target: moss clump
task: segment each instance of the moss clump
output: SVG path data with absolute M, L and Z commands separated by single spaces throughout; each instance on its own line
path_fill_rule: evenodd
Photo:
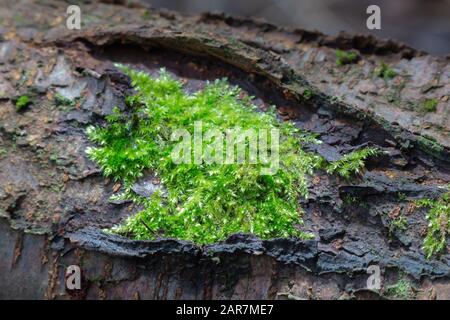
M 19 97 L 18 97 L 15 103 L 16 111 L 21 111 L 32 103 L 31 98 L 27 95 L 23 95 Z
M 444 151 L 444 147 L 438 143 L 432 138 L 423 136 L 419 136 L 417 139 L 417 142 L 419 146 L 423 150 L 432 155 L 440 159 L 442 158 L 442 152 Z
M 336 50 L 336 65 L 338 66 L 355 63 L 358 59 L 358 55 L 356 52 L 350 51 L 349 52 L 340 50 L 338 50 L 340 49 Z
M 126 192 L 123 196 L 131 199 L 143 206 L 143 210 L 114 230 L 119 233 L 129 235 L 138 239 L 148 239 L 161 236 L 191 240 L 197 243 L 209 243 L 223 239 L 233 233 L 240 232 L 254 233 L 262 238 L 307 236 L 297 228 L 302 222 L 297 201 L 299 196 L 305 197 L 307 193 L 307 177 L 322 161 L 320 157 L 302 150 L 303 143 L 314 141 L 311 136 L 301 132 L 289 123 L 280 123 L 273 114 L 257 113 L 248 100 L 239 99 L 239 89 L 231 87 L 223 80 L 208 84 L 204 90 L 188 96 L 183 90 L 181 84 L 162 72 L 159 78 L 153 79 L 147 74 L 122 68 L 130 77 L 138 94 L 127 99 L 128 104 L 133 107 L 133 114 L 129 117 L 117 110 L 108 117 L 108 126 L 104 128 L 89 128 L 89 137 L 100 145 L 87 152 L 102 168 L 105 174 L 119 180 L 124 180 Z M 175 130 L 182 128 L 193 134 L 195 129 L 194 122 L 202 120 L 202 130 L 215 129 L 223 132 L 229 128 L 239 127 L 244 130 L 254 128 L 270 130 L 276 128 L 280 130 L 280 168 L 274 175 L 261 175 L 262 164 L 212 164 L 174 163 L 171 156 L 176 144 L 170 137 Z M 147 169 L 157 172 L 167 193 L 157 192 L 148 198 L 139 197 L 130 190 L 131 185 Z M 202 153 L 215 142 L 204 143 Z M 240 141 L 247 146 L 249 141 Z
M 374 72 L 376 76 L 383 78 L 384 80 L 388 80 L 395 77 L 397 75 L 396 73 L 389 65 L 382 61 L 380 65 L 380 66 L 377 67 Z
M 321 156 L 302 150 L 303 144 L 319 142 L 310 134 L 300 131 L 290 122 L 280 123 L 273 112 L 259 113 L 249 99 L 242 99 L 238 88 L 229 86 L 224 80 L 209 83 L 203 90 L 191 95 L 185 93 L 180 82 L 176 81 L 163 71 L 156 79 L 143 72 L 139 72 L 119 66 L 130 77 L 137 94 L 126 99 L 130 111 L 122 112 L 115 107 L 113 114 L 107 117 L 107 127 L 88 128 L 88 137 L 98 145 L 87 150 L 88 156 L 99 164 L 105 174 L 123 182 L 124 191 L 119 198 L 129 199 L 142 207 L 141 211 L 127 219 L 124 224 L 113 228 L 113 232 L 139 239 L 153 239 L 159 237 L 171 237 L 193 241 L 200 244 L 216 242 L 238 232 L 252 233 L 264 239 L 279 237 L 295 237 L 306 238 L 310 237 L 298 228 L 302 223 L 298 197 L 307 197 L 309 175 L 316 169 L 329 166 Z M 279 142 L 279 170 L 270 174 L 261 174 L 264 164 L 249 162 L 224 164 L 199 162 L 174 163 L 172 155 L 179 143 L 172 140 L 173 132 L 181 128 L 186 130 L 186 134 L 195 136 L 197 121 L 202 121 L 201 132 L 213 129 L 223 132 L 230 128 L 266 130 L 278 129 L 280 133 Z M 149 197 L 143 197 L 133 192 L 131 187 L 146 170 L 156 173 L 164 190 L 155 192 Z M 363 159 L 371 153 L 361 152 L 357 157 L 347 156 L 346 161 L 333 165 L 334 171 L 348 175 L 352 172 L 360 172 Z M 203 156 L 216 143 L 216 139 L 204 139 L 200 152 Z M 190 142 L 191 150 L 183 153 L 189 159 L 195 158 L 196 147 L 194 142 Z M 248 151 L 249 143 L 246 139 L 237 140 Z M 225 154 L 215 153 L 219 158 Z M 270 154 L 276 151 L 271 147 Z
M 363 208 L 368 209 L 369 205 L 364 199 L 354 195 L 348 194 L 343 194 L 341 197 L 343 205 L 346 208 L 352 210 L 356 208 Z
M 391 219 L 391 220 L 389 224 L 389 232 L 392 233 L 396 231 L 402 232 L 400 231 L 406 231 L 408 228 L 408 222 L 406 218 L 402 215 L 399 215 L 401 216 Z
M 397 196 L 398 201 L 403 202 L 407 201 L 408 197 L 407 195 L 401 192 L 399 192 L 398 191 Z
M 394 78 L 397 74 L 390 66 L 383 61 L 381 61 L 381 64 L 376 68 L 375 69 L 375 75 L 378 77 L 382 78 L 387 81 L 388 80 Z
M 427 234 L 424 240 L 423 249 L 428 259 L 444 252 L 447 246 L 447 237 L 450 231 L 450 191 L 439 199 L 423 199 L 416 202 L 419 207 L 428 207 L 429 209 L 426 217 L 428 221 L 428 227 Z
M 69 99 L 58 93 L 56 93 L 54 97 L 54 102 L 55 106 L 60 107 L 72 107 L 75 105 L 75 101 Z
M 386 290 L 386 295 L 393 298 L 398 299 L 404 300 L 411 299 L 413 296 L 413 292 L 411 283 L 407 280 L 403 278 L 393 285 L 388 287 Z
M 420 105 L 420 111 L 425 112 L 435 112 L 437 108 L 438 100 L 434 98 L 430 99 L 425 99 Z
M 0 160 L 4 158 L 8 153 L 6 149 L 7 148 L 2 148 L 1 146 L 0 151 Z

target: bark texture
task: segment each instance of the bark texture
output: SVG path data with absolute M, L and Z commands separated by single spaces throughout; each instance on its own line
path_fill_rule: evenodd
M 170 12 L 152 10 L 139 2 L 108 1 L 82 4 L 82 31 L 66 30 L 64 15 L 67 5 L 64 1 L 8 1 L 0 12 L 0 288 L 0 298 L 64 299 L 101 298 L 147 299 L 292 298 L 307 299 L 386 298 L 389 286 L 404 278 L 411 284 L 410 297 L 421 299 L 450 299 L 450 254 L 446 253 L 437 259 L 426 260 L 421 247 L 427 224 L 424 210 L 414 207 L 415 199 L 439 197 L 450 180 L 450 118 L 449 114 L 450 70 L 448 57 L 434 57 L 391 40 L 381 40 L 368 36 L 343 34 L 333 37 L 305 30 L 280 28 L 265 22 L 209 13 L 199 16 L 184 16 Z M 84 155 L 88 142 L 84 129 L 91 124 L 101 124 L 115 105 L 124 108 L 124 97 L 130 89 L 129 80 L 112 65 L 119 61 L 155 74 L 162 67 L 186 83 L 186 89 L 194 91 L 203 87 L 206 81 L 224 77 L 243 88 L 263 110 L 272 104 L 276 105 L 280 118 L 293 120 L 301 128 L 319 134 L 322 144 L 309 147 L 329 160 L 339 160 L 343 154 L 367 145 L 378 146 L 386 155 L 368 163 L 367 170 L 359 177 L 346 181 L 320 173 L 311 178 L 310 198 L 303 201 L 305 229 L 317 235 L 315 240 L 278 239 L 262 241 L 250 235 L 234 235 L 224 242 L 203 247 L 177 240 L 135 241 L 103 233 L 102 229 L 118 223 L 137 210 L 129 203 L 110 202 L 109 197 L 121 187 L 102 177 L 100 170 Z M 65 289 L 65 268 L 73 264 L 79 265 L 83 272 L 83 290 L 70 292 Z M 382 291 L 375 292 L 366 289 L 366 268 L 373 263 L 379 265 L 383 272 Z M 352 50 L 358 53 L 358 62 L 343 66 L 336 66 L 335 49 Z M 382 79 L 373 73 L 384 62 L 398 73 L 393 79 Z M 391 223 L 400 214 L 409 222 L 407 230 L 393 230 Z M 33 103 L 19 112 L 14 103 L 21 94 L 29 96 Z M 428 112 L 421 107 L 426 99 L 437 99 L 436 110 Z M 74 102 L 68 105 L 57 101 L 60 96 Z

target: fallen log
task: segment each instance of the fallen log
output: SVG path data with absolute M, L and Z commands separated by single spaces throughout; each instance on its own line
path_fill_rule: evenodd
M 170 12 L 153 10 L 138 2 L 132 5 L 100 3 L 82 5 L 83 30 L 68 30 L 62 17 L 67 4 L 59 1 L 9 1 L 9 6 L 2 8 L 0 24 L 0 274 L 0 298 L 59 299 L 270 299 L 299 298 L 303 299 L 384 298 L 450 299 L 450 253 L 427 259 L 422 247 L 427 228 L 426 209 L 415 206 L 416 200 L 441 198 L 450 179 L 449 57 L 434 57 L 392 40 L 380 40 L 370 36 L 342 34 L 336 37 L 299 29 L 280 28 L 269 23 L 209 13 L 199 16 L 186 16 Z M 114 107 L 125 108 L 124 98 L 130 91 L 130 81 L 113 65 L 118 61 L 154 74 L 163 66 L 192 91 L 202 88 L 206 81 L 225 77 L 255 98 L 253 102 L 262 109 L 274 104 L 281 119 L 294 121 L 299 128 L 318 134 L 323 143 L 309 147 L 329 161 L 339 160 L 348 152 L 367 145 L 378 146 L 386 155 L 368 162 L 364 173 L 349 181 L 320 172 L 311 178 L 310 197 L 302 201 L 304 230 L 315 234 L 314 240 L 284 239 L 262 240 L 252 235 L 237 234 L 222 242 L 201 246 L 175 239 L 139 241 L 103 232 L 138 211 L 130 202 L 110 201 L 110 196 L 120 190 L 120 186 L 106 178 L 84 152 L 89 145 L 85 130 L 91 124 L 101 124 Z M 82 287 L 78 290 L 66 289 L 66 268 L 76 264 L 82 269 Z M 378 292 L 367 289 L 367 267 L 377 264 L 382 270 L 382 288 Z M 336 64 L 336 49 L 355 52 L 358 58 L 343 65 Z M 394 286 L 407 282 L 408 296 L 396 296 Z M 395 224 L 400 215 L 406 220 L 406 229 Z

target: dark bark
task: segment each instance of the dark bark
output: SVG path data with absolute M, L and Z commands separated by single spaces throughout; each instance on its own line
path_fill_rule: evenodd
M 82 31 L 68 31 L 62 18 L 67 4 L 60 1 L 8 2 L 0 14 L 0 148 L 0 206 L 0 298 L 195 298 L 371 298 L 384 296 L 366 290 L 366 268 L 371 264 L 381 265 L 384 288 L 396 282 L 402 273 L 418 289 L 415 298 L 450 298 L 450 255 L 446 253 L 438 259 L 426 260 L 421 247 L 427 224 L 424 211 L 411 205 L 415 199 L 439 196 L 450 181 L 450 125 L 448 95 L 450 87 L 448 58 L 433 57 L 393 41 L 358 35 L 326 36 L 317 32 L 279 28 L 268 23 L 213 14 L 189 17 L 169 12 L 152 11 L 136 1 L 130 6 L 94 3 L 82 5 L 84 26 Z M 310 199 L 303 201 L 305 229 L 317 235 L 315 240 L 276 239 L 265 242 L 248 235 L 236 235 L 224 242 L 201 248 L 178 240 L 134 241 L 102 233 L 100 229 L 111 227 L 136 210 L 128 203 L 112 203 L 108 200 L 115 187 L 84 154 L 88 144 L 84 129 L 91 124 L 99 124 L 115 105 L 123 107 L 123 97 L 129 89 L 128 79 L 114 68 L 113 62 L 123 62 L 155 73 L 161 66 L 186 81 L 188 90 L 197 90 L 208 80 L 225 77 L 256 98 L 255 102 L 263 108 L 275 103 L 281 119 L 294 119 L 301 128 L 318 133 L 324 144 L 311 148 L 330 160 L 337 160 L 345 153 L 366 145 L 378 146 L 389 154 L 369 163 L 366 173 L 348 183 L 319 172 L 312 180 Z M 65 266 L 79 264 L 83 272 L 83 291 L 67 292 L 64 286 Z M 357 51 L 360 60 L 355 64 L 336 66 L 335 48 Z M 390 230 L 389 215 L 401 211 L 410 225 L 404 232 Z M 393 79 L 385 80 L 373 75 L 383 60 L 398 72 Z M 34 102 L 24 110 L 17 112 L 13 101 L 26 93 Z M 438 99 L 436 112 L 424 112 L 420 107 L 425 99 Z M 77 102 L 71 106 L 55 105 L 56 93 Z M 349 207 L 345 200 L 347 196 L 359 198 L 360 204 Z M 304 97 L 305 89 L 311 90 L 312 98 Z

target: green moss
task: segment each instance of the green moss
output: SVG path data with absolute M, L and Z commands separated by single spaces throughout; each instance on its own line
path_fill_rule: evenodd
M 403 215 L 400 215 L 400 216 L 396 218 L 391 220 L 389 225 L 389 229 L 390 233 L 397 231 L 406 231 L 408 228 L 408 223 L 406 219 Z
M 401 94 L 402 90 L 404 89 L 406 85 L 406 81 L 399 81 L 401 82 L 391 84 L 385 96 L 388 101 L 398 107 L 401 107 L 402 103 Z
M 69 99 L 58 93 L 56 93 L 54 97 L 54 102 L 55 106 L 60 106 L 65 107 L 70 106 L 70 107 L 74 106 L 75 102 L 73 100 Z
M 344 207 L 351 209 L 360 208 L 364 208 L 368 209 L 369 207 L 368 203 L 366 202 L 361 198 L 360 197 L 349 194 L 345 194 L 341 196 L 341 197 Z
M 336 65 L 340 66 L 342 65 L 355 63 L 358 59 L 358 55 L 356 52 L 350 51 L 344 51 L 337 49 L 336 52 Z
M 69 99 L 58 93 L 56 93 L 53 99 L 53 103 L 55 107 L 57 107 L 63 111 L 68 111 L 74 108 L 76 105 L 81 99 L 82 98 L 78 98 L 73 100 Z
M 126 100 L 134 112 L 128 117 L 117 109 L 107 118 L 109 125 L 105 128 L 89 128 L 89 137 L 100 145 L 87 152 L 102 168 L 105 174 L 124 181 L 126 192 L 123 196 L 132 199 L 143 206 L 143 210 L 129 219 L 114 231 L 140 239 L 149 239 L 159 236 L 174 237 L 201 243 L 209 243 L 223 239 L 233 233 L 240 232 L 254 233 L 262 238 L 307 236 L 295 226 L 301 224 L 300 211 L 297 201 L 298 197 L 307 195 L 307 175 L 322 163 L 319 156 L 302 151 L 301 145 L 314 140 L 311 136 L 298 131 L 291 123 L 279 123 L 273 114 L 258 113 L 248 101 L 239 99 L 239 89 L 231 87 L 224 81 L 217 81 L 208 85 L 204 90 L 193 95 L 186 95 L 180 83 L 172 79 L 163 71 L 157 80 L 144 73 L 123 69 L 131 77 L 138 94 Z M 265 129 L 277 128 L 281 131 L 280 144 L 280 169 L 273 175 L 261 175 L 261 164 L 174 164 L 171 155 L 176 143 L 170 140 L 171 132 L 182 127 L 193 135 L 194 121 L 202 120 L 204 131 L 213 128 L 224 132 L 227 128 L 239 127 L 244 130 L 252 128 Z M 138 196 L 130 190 L 130 185 L 148 169 L 157 172 L 167 193 L 156 192 L 149 199 Z M 206 149 L 211 144 L 203 144 Z
M 338 173 L 342 177 L 348 179 L 354 174 L 358 174 L 362 172 L 362 171 L 365 166 L 365 160 L 370 157 L 380 154 L 379 150 L 375 148 L 363 148 L 365 149 L 358 150 L 346 155 L 339 160 L 331 163 L 326 167 L 327 172 L 330 174 Z
M 424 240 L 423 249 L 427 258 L 430 258 L 438 255 L 444 252 L 447 246 L 447 237 L 450 231 L 450 192 L 447 193 L 439 199 L 423 199 L 416 202 L 419 207 L 428 207 L 429 209 L 426 217 L 428 221 L 428 227 L 427 234 Z
M 397 195 L 398 200 L 401 202 L 405 202 L 408 198 L 409 197 L 405 194 L 401 192 L 398 192 Z
M 31 98 L 27 95 L 23 95 L 19 97 L 18 98 L 15 103 L 16 109 L 17 112 L 21 111 L 32 103 Z
M 6 148 L 0 147 L 0 160 L 7 156 L 8 152 L 7 152 Z
M 342 197 L 342 199 L 344 206 L 348 206 L 350 207 L 354 206 L 358 206 L 360 201 L 360 198 L 357 198 L 359 197 L 348 194 L 344 194 Z
M 58 159 L 58 154 L 56 152 L 52 152 L 49 157 L 49 158 L 51 161 L 56 163 Z
M 426 99 L 420 103 L 420 111 L 427 112 L 435 112 L 437 107 L 438 101 L 437 99 L 434 98 L 430 99 Z
M 411 283 L 407 280 L 403 278 L 393 285 L 388 287 L 386 290 L 386 295 L 393 298 L 405 300 L 410 299 L 413 297 L 413 292 Z
M 328 164 L 319 155 L 304 151 L 302 147 L 306 143 L 318 143 L 314 136 L 299 130 L 290 122 L 278 122 L 273 110 L 266 113 L 258 112 L 248 98 L 240 98 L 240 88 L 229 86 L 225 80 L 216 81 L 207 85 L 205 89 L 190 95 L 185 93 L 180 82 L 176 81 L 163 71 L 156 79 L 143 72 L 139 72 L 120 66 L 123 71 L 130 76 L 137 94 L 126 98 L 129 110 L 123 112 L 116 108 L 107 118 L 107 125 L 103 127 L 88 127 L 88 137 L 98 145 L 87 150 L 88 156 L 99 164 L 104 174 L 122 182 L 124 191 L 119 197 L 131 200 L 143 209 L 127 219 L 124 224 L 113 228 L 113 232 L 139 239 L 153 239 L 161 236 L 190 240 L 200 244 L 216 242 L 238 232 L 252 233 L 264 239 L 279 237 L 293 237 L 308 238 L 312 236 L 300 230 L 302 209 L 297 201 L 308 196 L 308 177 L 316 169 L 330 166 L 330 171 L 348 176 L 352 173 L 362 171 L 363 159 L 375 153 L 372 149 L 358 151 L 354 154 L 346 155 L 345 160 L 335 164 Z M 278 129 L 280 133 L 279 146 L 279 170 L 272 174 L 261 174 L 264 164 L 247 162 L 230 164 L 210 163 L 174 163 L 172 156 L 177 143 L 170 138 L 174 131 L 181 128 L 191 134 L 195 132 L 196 121 L 202 121 L 202 133 L 212 128 L 224 132 L 230 128 L 267 130 Z M 138 178 L 143 176 L 145 170 L 157 173 L 164 191 L 157 191 L 149 197 L 143 197 L 134 193 L 131 188 Z M 204 140 L 200 153 L 204 154 L 213 144 L 213 140 Z M 192 143 L 192 152 L 187 153 L 188 158 L 195 157 L 195 145 Z M 243 143 L 248 151 L 249 143 L 245 138 Z
M 423 136 L 419 136 L 417 139 L 417 144 L 418 142 L 419 147 L 428 153 L 438 158 L 442 158 L 442 152 L 444 151 L 444 147 L 432 139 L 433 138 Z
M 311 89 L 307 88 L 303 91 L 303 95 L 302 95 L 305 100 L 307 100 L 311 99 L 313 95 L 313 91 Z
M 142 19 L 147 20 L 153 19 L 152 18 L 153 16 L 151 12 L 147 9 L 145 9 L 142 14 Z
M 396 73 L 389 65 L 382 61 L 380 65 L 380 66 L 377 67 L 374 72 L 376 76 L 383 78 L 384 80 L 388 80 L 395 77 L 396 75 Z

